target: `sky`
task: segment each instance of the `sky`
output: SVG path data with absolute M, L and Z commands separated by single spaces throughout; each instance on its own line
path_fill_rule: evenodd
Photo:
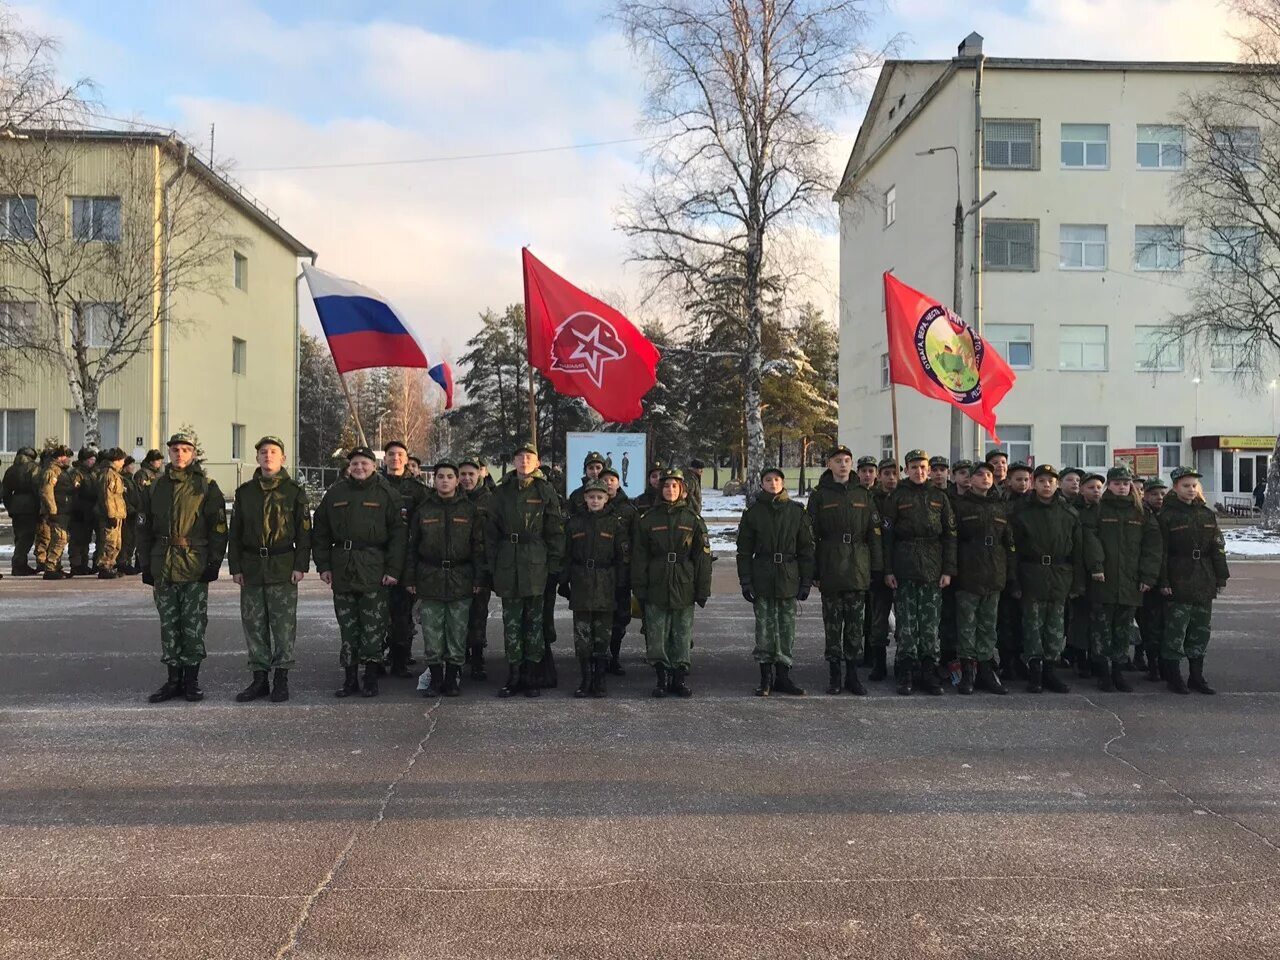
M 639 141 L 484 159 L 477 155 L 636 139 L 645 78 L 608 15 L 609 0 L 312 0 L 308 3 L 241 0 L 46 0 L 10 5 L 26 27 L 61 38 L 63 72 L 95 81 L 103 115 L 171 127 L 206 149 L 213 124 L 215 160 L 233 163 L 232 175 L 277 214 L 286 228 L 319 254 L 318 266 L 380 290 L 401 309 L 433 355 L 460 356 L 482 310 L 522 300 L 519 248 L 527 243 L 546 264 L 594 293 L 617 292 L 624 304 L 639 305 L 644 283 L 615 224 L 624 189 L 641 175 Z M 1236 54 L 1228 16 L 1217 0 L 897 0 L 886 5 L 867 41 L 878 46 L 897 36 L 903 58 L 949 58 L 970 30 L 984 34 L 987 55 L 1100 59 L 1229 60 Z M 834 205 L 831 222 L 803 238 L 813 263 L 811 298 L 833 317 L 836 309 L 837 247 Z M 829 154 L 834 175 L 845 165 L 866 101 L 831 119 L 836 135 Z

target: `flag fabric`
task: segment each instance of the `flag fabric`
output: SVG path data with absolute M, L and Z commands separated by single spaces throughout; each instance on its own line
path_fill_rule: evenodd
M 403 319 L 385 298 L 371 289 L 304 263 L 303 271 L 339 374 L 374 367 L 430 368 L 427 354 Z
M 558 276 L 524 248 L 523 263 L 529 363 L 541 372 L 560 394 L 581 397 L 607 421 L 623 423 L 638 419 L 643 413 L 642 398 L 655 384 L 659 351 L 622 314 Z
M 1013 386 L 1016 376 L 1006 362 L 958 316 L 935 300 L 901 282 L 889 272 L 884 272 L 884 285 L 891 382 L 911 387 L 925 395 L 960 408 L 966 415 L 985 428 L 994 442 L 1000 442 L 996 432 L 996 407 Z
M 427 369 L 429 376 L 440 385 L 446 395 L 445 410 L 452 409 L 453 405 L 454 383 L 451 365 L 445 360 Z

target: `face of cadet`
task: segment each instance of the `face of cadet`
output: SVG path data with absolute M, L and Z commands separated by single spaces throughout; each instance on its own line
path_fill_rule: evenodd
M 372 475 L 376 468 L 376 462 L 364 456 L 355 456 L 350 459 L 348 467 L 348 473 L 352 479 L 359 481 L 365 480 Z
M 927 481 L 929 473 L 929 466 L 926 460 L 916 460 L 907 464 L 907 471 L 908 479 L 917 484 L 923 484 Z
M 949 479 L 949 469 L 942 467 L 930 467 L 930 479 L 933 485 L 941 489 L 945 489 Z
M 513 465 L 518 476 L 522 478 L 528 477 L 538 469 L 539 463 L 538 455 L 525 451 L 515 454 Z
M 266 443 L 257 449 L 256 460 L 264 475 L 270 477 L 278 473 L 283 466 L 285 459 L 284 453 L 275 443 Z
M 459 472 L 459 482 L 463 491 L 470 492 L 474 490 L 478 484 L 480 475 L 477 468 L 469 464 L 460 465 Z
M 407 453 L 401 447 L 395 446 L 385 451 L 384 456 L 384 464 L 388 474 L 397 476 L 404 472 L 408 457 Z
M 592 462 L 585 467 L 585 474 L 588 479 L 597 479 L 604 468 L 603 465 L 597 462 Z
M 987 470 L 977 470 L 969 477 L 968 482 L 970 490 L 981 494 L 985 494 L 993 487 L 994 479 L 992 473 Z
M 174 445 L 169 447 L 169 460 L 172 465 L 179 469 L 183 469 L 191 465 L 195 452 L 194 447 L 188 444 L 183 443 Z
M 955 484 L 957 491 L 962 494 L 969 490 L 971 483 L 971 476 L 970 472 L 963 470 L 953 471 L 952 478 Z
M 1058 481 L 1056 477 L 1045 474 L 1034 479 L 1035 492 L 1037 497 L 1043 501 L 1051 500 L 1054 496 L 1058 487 Z
M 781 493 L 783 486 L 783 478 L 775 473 L 770 473 L 761 478 L 761 488 L 765 492 L 776 496 Z
M 899 485 L 900 479 L 898 471 L 893 468 L 885 468 L 879 472 L 879 478 L 881 487 L 888 492 L 892 492 Z
M 458 475 L 452 468 L 444 467 L 434 471 L 434 488 L 438 494 L 446 498 L 453 496 L 458 486 Z
M 1033 474 L 1025 470 L 1019 470 L 1008 476 L 1006 484 L 1010 492 L 1019 495 L 1025 494 L 1031 488 L 1033 481 Z M 1055 480 L 1055 491 L 1056 489 L 1056 478 Z M 1037 490 L 1039 489 L 1037 481 Z
M 604 476 L 604 481 L 608 488 L 608 496 L 611 498 L 616 495 L 620 487 L 620 482 L 619 478 L 611 474 Z
M 1158 487 L 1154 489 L 1149 489 L 1144 492 L 1143 497 L 1145 503 L 1152 508 L 1158 510 L 1162 504 L 1166 494 L 1166 490 Z
M 1062 476 L 1060 480 L 1060 486 L 1065 495 L 1072 496 L 1076 496 L 1080 493 L 1081 479 L 1077 473 L 1071 473 Z
M 1081 494 L 1084 501 L 1088 504 L 1093 504 L 1100 501 L 1104 487 L 1102 480 L 1094 479 L 1083 483 L 1081 487 Z
M 657 489 L 659 485 L 661 474 L 657 469 L 649 473 L 648 478 L 648 486 L 654 489 Z
M 1190 504 L 1202 498 L 1199 479 L 1192 477 L 1182 477 L 1174 483 L 1173 490 L 1179 501 L 1185 504 Z
M 852 456 L 845 454 L 838 454 L 828 460 L 828 466 L 835 480 L 840 483 L 847 483 L 852 473 L 853 461 Z
M 421 468 L 419 464 L 412 459 L 408 459 L 406 463 L 406 472 L 412 477 L 418 477 L 421 473 Z
M 995 482 L 999 483 L 1003 481 L 1007 475 L 1008 469 L 1008 460 L 1006 456 L 1001 455 L 992 457 L 989 462 L 993 468 L 994 472 Z
M 590 512 L 600 512 L 608 501 L 608 494 L 601 491 L 593 491 L 585 493 L 585 502 L 587 507 Z
M 677 479 L 672 478 L 662 481 L 661 494 L 664 501 L 674 503 L 683 497 L 683 484 Z
M 1109 480 L 1107 484 L 1108 491 L 1115 495 L 1125 497 L 1129 497 L 1131 493 L 1131 481 L 1127 480 Z
M 857 472 L 859 483 L 865 488 L 870 489 L 875 484 L 877 477 L 877 469 L 873 466 L 865 466 L 858 469 Z

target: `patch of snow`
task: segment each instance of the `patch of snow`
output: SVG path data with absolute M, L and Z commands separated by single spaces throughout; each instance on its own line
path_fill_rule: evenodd
M 1223 534 L 1229 556 L 1248 557 L 1280 557 L 1280 532 L 1255 527 L 1232 527 L 1224 529 Z

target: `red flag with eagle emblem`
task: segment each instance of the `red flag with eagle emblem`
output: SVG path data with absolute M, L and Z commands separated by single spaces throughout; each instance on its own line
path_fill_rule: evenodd
M 523 251 L 525 306 L 529 363 L 543 374 L 560 394 L 581 397 L 608 422 L 627 423 L 643 415 L 641 399 L 655 384 L 659 351 L 619 312 L 569 283 L 535 258 L 526 247 Z
M 958 316 L 938 302 L 899 281 L 890 272 L 884 272 L 884 287 L 891 382 L 912 387 L 922 394 L 956 406 L 985 429 L 997 444 L 995 408 L 1014 385 L 1016 376 L 1006 362 Z

